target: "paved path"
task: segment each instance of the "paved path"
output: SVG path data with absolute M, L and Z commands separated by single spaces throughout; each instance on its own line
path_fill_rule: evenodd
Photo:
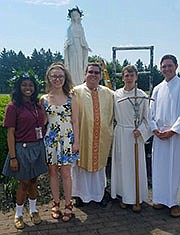
M 161 210 L 154 210 L 151 205 L 151 201 L 143 204 L 143 209 L 141 213 L 137 214 L 132 212 L 130 208 L 126 209 L 120 209 L 118 200 L 111 200 L 106 208 L 102 208 L 98 205 L 94 203 L 90 203 L 81 208 L 74 208 L 75 217 L 69 222 L 65 223 L 60 220 L 56 220 L 52 219 L 50 214 L 51 208 L 51 203 L 42 206 L 38 206 L 39 211 L 43 221 L 40 225 L 33 225 L 30 220 L 28 213 L 25 210 L 24 217 L 24 222 L 27 224 L 23 230 L 19 231 L 15 228 L 13 223 L 14 215 L 14 211 L 12 210 L 9 212 L 4 214 L 0 211 L 0 234 L 3 235 L 7 234 L 9 235 L 13 234 L 34 235 L 78 235 L 99 235 L 103 234 L 108 235 L 180 235 L 180 218 L 173 218 L 169 216 L 169 211 L 167 207 Z M 64 201 L 62 201 L 61 206 L 64 207 Z

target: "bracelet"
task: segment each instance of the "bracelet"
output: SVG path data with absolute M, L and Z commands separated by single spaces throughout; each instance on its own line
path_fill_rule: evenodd
M 16 159 L 16 157 L 10 157 L 10 160 Z

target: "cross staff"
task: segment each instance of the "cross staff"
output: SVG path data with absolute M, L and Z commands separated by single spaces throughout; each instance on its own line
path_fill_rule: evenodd
M 124 102 L 122 101 L 128 100 L 131 104 L 134 110 L 134 122 L 135 130 L 137 130 L 141 122 L 140 117 L 140 111 L 139 113 L 141 102 L 142 104 L 143 99 L 153 100 L 152 98 L 144 96 L 137 96 L 137 82 L 135 85 L 135 93 L 133 97 L 126 97 L 119 100 L 117 101 L 120 102 Z M 141 209 L 140 205 L 139 188 L 139 167 L 138 162 L 139 164 L 138 153 L 138 144 L 137 137 L 133 137 L 135 138 L 134 149 L 135 147 L 135 176 L 136 194 L 136 207 L 133 209 L 136 211 L 140 211 Z M 140 100 L 139 102 L 137 101 Z M 133 101 L 134 99 L 134 103 Z

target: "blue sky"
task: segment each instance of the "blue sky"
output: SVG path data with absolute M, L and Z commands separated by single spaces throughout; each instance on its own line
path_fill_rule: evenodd
M 25 55 L 31 55 L 34 48 L 39 50 L 43 47 L 46 51 L 49 47 L 52 52 L 59 51 L 63 54 L 63 50 L 67 29 L 70 23 L 67 19 L 67 13 L 70 8 L 77 6 L 83 11 L 84 15 L 82 19 L 82 24 L 84 28 L 87 41 L 92 51 L 89 55 L 99 55 L 108 61 L 112 61 L 112 46 L 154 46 L 154 63 L 158 65 L 161 58 L 164 54 L 170 53 L 176 55 L 180 63 L 180 0 L 173 1 L 171 0 L 139 0 L 135 1 L 131 0 L 75 0 L 0 0 L 0 52 L 4 47 L 8 50 L 12 49 L 16 52 L 22 51 Z M 117 58 L 121 63 L 126 57 L 131 63 L 135 63 L 140 58 L 145 64 L 149 64 L 149 51 L 136 51 L 117 51 Z

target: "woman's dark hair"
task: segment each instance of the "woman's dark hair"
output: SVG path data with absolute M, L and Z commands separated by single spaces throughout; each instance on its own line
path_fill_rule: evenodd
M 160 62 L 160 66 L 163 62 L 163 61 L 168 59 L 172 60 L 172 61 L 176 66 L 177 64 L 177 60 L 175 56 L 170 54 L 166 54 L 168 55 L 164 55 L 161 60 Z
M 16 103 L 16 104 L 18 107 L 22 105 L 23 105 L 23 95 L 21 89 L 21 85 L 23 81 L 28 80 L 32 81 L 33 82 L 35 91 L 34 92 L 31 97 L 31 101 L 35 103 L 36 105 L 38 102 L 38 88 L 36 83 L 35 78 L 31 77 L 25 77 L 21 76 L 15 81 L 13 90 L 11 96 L 11 100 Z

